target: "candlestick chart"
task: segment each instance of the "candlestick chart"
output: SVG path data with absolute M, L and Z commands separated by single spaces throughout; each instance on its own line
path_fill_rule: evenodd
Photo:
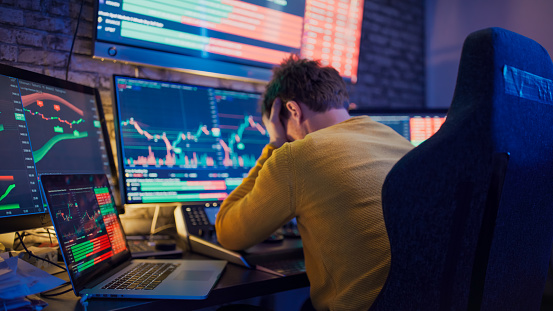
M 199 123 L 196 130 L 188 131 L 180 131 L 177 129 L 153 129 L 144 130 L 150 126 L 131 118 L 121 122 L 121 126 L 125 143 L 125 164 L 131 166 L 179 167 L 183 168 L 216 167 L 215 159 L 219 151 L 213 147 L 216 143 L 215 135 L 211 131 L 216 131 L 215 128 L 209 128 L 205 125 Z
M 269 138 L 256 109 L 260 94 L 207 87 L 122 77 L 117 79 L 118 135 L 121 149 L 119 161 L 123 170 L 122 174 L 126 187 L 126 201 L 130 203 L 149 203 L 160 202 L 222 200 L 237 186 L 255 164 Z
M 224 152 L 223 166 L 227 167 L 252 168 L 255 164 L 257 159 L 260 155 L 263 148 L 269 141 L 268 133 L 262 124 L 262 118 L 258 111 L 255 102 L 255 98 L 250 94 L 216 91 L 214 97 L 217 103 L 219 124 L 221 135 L 220 143 Z
M 258 137 L 254 139 L 248 140 L 248 136 L 263 136 L 267 134 L 266 130 L 255 119 L 253 115 L 242 115 L 219 114 L 220 119 L 226 119 L 231 124 L 224 124 L 217 127 L 209 127 L 200 122 L 195 130 L 188 131 L 166 130 L 158 130 L 148 131 L 143 129 L 139 122 L 131 118 L 120 123 L 126 143 L 127 154 L 136 154 L 130 150 L 138 150 L 144 154 L 133 156 L 126 156 L 125 164 L 131 166 L 142 166 L 171 167 L 176 166 L 184 168 L 235 167 L 253 167 L 262 147 L 266 144 L 266 139 Z M 221 158 L 221 149 L 224 155 L 221 161 L 215 161 Z M 129 143 L 134 139 L 135 143 Z

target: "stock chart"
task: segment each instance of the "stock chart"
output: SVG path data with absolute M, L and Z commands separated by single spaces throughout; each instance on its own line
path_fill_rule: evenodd
M 84 172 L 102 172 L 107 165 L 107 156 L 103 142 L 100 123 L 96 109 L 95 96 L 21 80 L 20 85 L 22 105 L 31 141 L 34 159 L 39 175 L 45 173 Z M 103 163 L 97 159 L 103 159 Z
M 128 78 L 118 78 L 117 89 L 118 120 L 122 163 L 127 189 L 127 200 L 131 202 L 156 202 L 218 200 L 224 199 L 240 182 L 254 165 L 268 139 L 268 135 L 262 124 L 261 118 L 257 109 L 260 94 L 198 86 Z
M 49 191 L 51 213 L 55 219 L 53 219 L 59 232 L 62 232 L 62 238 L 65 253 L 69 256 L 70 268 L 75 275 L 81 274 L 91 267 L 111 258 L 126 249 L 126 244 L 122 229 L 117 218 L 116 210 L 107 187 L 96 188 L 67 185 L 65 187 L 74 187 L 74 189 Z

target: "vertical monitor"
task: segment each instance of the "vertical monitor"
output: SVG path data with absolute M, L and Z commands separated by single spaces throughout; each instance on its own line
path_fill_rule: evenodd
M 393 129 L 408 140 L 416 147 L 437 132 L 446 119 L 447 109 L 431 109 L 411 110 L 401 109 L 399 110 L 356 110 L 350 111 L 350 115 L 354 116 L 363 115 L 369 115 L 373 120 L 386 125 Z
M 96 89 L 0 64 L 0 143 L 2 147 L 0 154 L 0 232 L 8 232 L 33 228 L 51 224 L 47 215 L 46 204 L 37 181 L 42 174 L 98 173 L 111 175 L 112 167 L 104 138 L 105 129 L 100 118 L 101 113 L 98 94 Z
M 127 204 L 199 201 L 217 201 L 225 199 L 231 191 L 237 187 L 255 164 L 263 148 L 269 141 L 268 134 L 263 126 L 258 106 L 261 95 L 257 93 L 225 89 L 120 76 L 114 76 L 116 137 L 118 141 L 119 172 L 122 197 Z

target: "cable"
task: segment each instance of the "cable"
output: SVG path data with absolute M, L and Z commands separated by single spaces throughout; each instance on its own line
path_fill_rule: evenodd
M 68 292 L 73 291 L 73 289 L 72 287 L 64 291 L 51 294 L 44 294 L 46 293 L 72 284 L 69 282 L 65 282 L 65 283 L 51 290 L 50 290 L 40 293 L 40 296 L 46 298 L 58 296 L 64 294 Z
M 79 12 L 78 18 L 77 19 L 77 23 L 71 46 L 69 53 L 69 55 L 66 67 L 66 71 L 65 80 L 68 80 L 68 73 L 73 50 L 75 41 L 76 39 L 79 25 L 82 12 L 84 5 L 85 0 L 82 0 L 81 5 Z
M 52 237 L 50 233 L 49 228 L 46 228 L 48 235 L 48 236 L 50 240 L 50 245 L 52 245 L 53 244 L 52 239 Z
M 168 224 L 163 226 L 162 226 L 154 230 L 152 233 L 154 235 L 158 233 L 167 229 L 168 229 L 176 227 L 176 225 L 174 224 Z
M 20 241 L 18 245 L 15 245 L 15 240 L 14 243 L 13 250 L 17 250 L 19 247 L 20 246 L 21 246 L 22 241 L 22 237 L 18 235 Z M 26 232 L 21 233 L 23 234 L 23 239 L 26 235 Z
M 20 245 L 24 248 L 26 252 L 29 256 L 39 260 L 42 260 L 51 264 L 65 271 L 67 271 L 67 269 L 58 264 L 51 261 L 37 256 L 33 254 L 27 249 L 23 241 L 23 239 L 19 233 L 20 232 L 16 232 L 17 235 L 20 240 Z

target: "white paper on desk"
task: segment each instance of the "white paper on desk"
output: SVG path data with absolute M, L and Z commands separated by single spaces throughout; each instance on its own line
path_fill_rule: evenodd
M 64 283 L 63 280 L 51 275 L 16 257 L 12 257 L 4 261 L 0 262 L 0 299 L 12 299 L 29 295 L 35 294 L 52 289 Z

